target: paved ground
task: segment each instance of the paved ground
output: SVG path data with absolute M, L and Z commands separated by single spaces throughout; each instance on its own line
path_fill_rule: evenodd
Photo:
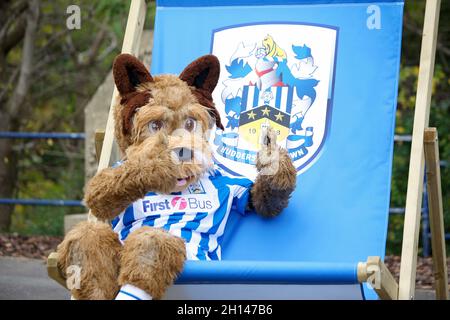
M 31 300 L 35 299 L 46 300 L 62 300 L 71 299 L 68 291 L 52 280 L 48 278 L 44 261 L 39 259 L 4 257 L 0 257 L 0 300 L 9 299 L 16 299 Z M 416 299 L 423 300 L 429 300 L 434 299 L 434 292 L 429 290 L 418 290 L 416 294 Z
M 4 257 L 0 257 L 0 299 L 3 300 L 7 299 L 12 300 L 18 299 L 23 300 L 32 300 L 36 299 L 45 300 L 57 300 L 70 299 L 69 292 L 47 276 L 46 267 L 43 260 L 37 259 L 20 258 Z

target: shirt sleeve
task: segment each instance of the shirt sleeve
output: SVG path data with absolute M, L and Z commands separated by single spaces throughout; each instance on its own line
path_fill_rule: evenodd
M 111 165 L 111 168 L 116 168 L 120 166 L 124 163 L 124 160 L 120 160 Z
M 216 167 L 216 171 L 221 177 L 222 183 L 226 184 L 230 189 L 230 197 L 233 197 L 232 204 L 232 209 L 238 212 L 243 215 L 247 214 L 250 210 L 247 210 L 250 196 L 250 191 L 253 185 L 253 181 L 247 178 L 241 177 L 237 177 L 230 174 L 221 169 Z
M 233 202 L 232 207 L 234 207 L 236 211 L 243 215 L 247 213 L 248 213 L 248 204 L 250 196 L 250 191 L 253 184 L 252 180 L 247 179 L 243 178 L 241 179 L 240 179 L 239 183 L 233 186 Z

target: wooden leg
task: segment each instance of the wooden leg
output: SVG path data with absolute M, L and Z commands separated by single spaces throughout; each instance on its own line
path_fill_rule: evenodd
M 432 252 L 434 275 L 435 281 L 436 299 L 445 300 L 449 299 L 448 290 L 448 281 L 446 255 L 445 235 L 444 226 L 440 168 L 439 160 L 438 137 L 436 128 L 426 128 L 424 138 L 424 148 L 426 164 L 426 168 L 428 195 L 430 223 L 432 248 Z
M 405 215 L 402 246 L 402 251 L 400 271 L 399 292 L 399 299 L 405 300 L 414 299 L 417 261 L 418 242 L 419 238 L 423 186 L 424 158 L 424 145 L 423 141 L 424 131 L 428 126 L 432 91 L 432 82 L 434 70 L 435 53 L 439 22 L 440 0 L 427 0 L 426 5 L 421 50 L 420 62 L 413 129 L 407 193 L 405 209 Z

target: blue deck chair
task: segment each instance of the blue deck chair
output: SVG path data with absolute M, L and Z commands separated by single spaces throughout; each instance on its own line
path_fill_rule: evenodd
M 243 217 L 232 211 L 223 242 L 222 261 L 187 261 L 183 272 L 167 293 L 167 299 L 348 299 L 405 298 L 405 293 L 399 294 L 399 287 L 383 263 L 387 233 L 397 92 L 398 88 L 402 28 L 403 0 L 366 1 L 352 0 L 226 0 L 158 0 L 156 11 L 153 55 L 151 69 L 152 74 L 171 73 L 178 74 L 186 64 L 204 54 L 213 53 L 221 60 L 221 77 L 213 96 L 226 130 L 213 132 L 212 142 L 216 163 L 232 174 L 253 177 L 252 163 L 260 130 L 268 124 L 279 130 L 279 142 L 287 148 L 298 171 L 298 183 L 288 208 L 276 219 L 264 219 L 253 213 Z M 133 0 L 124 41 L 123 52 L 136 52 L 145 13 L 145 1 Z M 406 296 L 414 293 L 414 274 L 417 246 L 411 250 L 406 249 L 404 273 Z M 112 122 L 109 118 L 99 168 L 107 166 L 111 162 Z M 405 227 L 405 232 L 418 225 L 416 210 L 407 209 L 407 218 L 412 217 L 413 227 Z M 407 195 L 420 201 L 419 184 Z M 423 127 L 422 135 L 414 133 L 416 144 L 423 147 Z M 405 237 L 404 244 L 411 240 L 414 245 L 416 235 Z M 428 24 L 435 32 L 436 24 L 429 19 Z M 436 7 L 429 3 L 428 14 Z M 414 169 L 423 173 L 423 165 Z M 49 268 L 49 273 L 55 275 L 55 270 Z M 256 117 L 249 116 L 255 110 Z
M 357 276 L 357 264 L 371 256 L 384 257 L 388 218 L 395 114 L 398 85 L 403 4 L 400 0 L 369 4 L 365 1 L 220 1 L 176 1 L 162 0 L 157 3 L 151 74 L 180 73 L 188 62 L 203 54 L 214 53 L 221 60 L 221 77 L 213 96 L 226 128 L 223 137 L 237 132 L 241 135 L 238 146 L 234 148 L 224 138 L 215 149 L 215 158 L 224 168 L 241 175 L 251 169 L 233 153 L 252 153 L 247 131 L 255 131 L 257 137 L 261 119 L 249 124 L 244 121 L 249 109 L 259 113 L 259 106 L 270 105 L 270 112 L 292 118 L 282 124 L 271 117 L 269 123 L 281 128 L 285 143 L 299 172 L 297 186 L 288 208 L 277 219 L 263 219 L 256 215 L 241 217 L 235 213 L 227 227 L 223 248 L 223 262 L 187 262 L 185 270 L 168 297 L 189 297 L 193 292 L 203 298 L 211 297 L 214 288 L 185 290 L 185 286 L 199 281 L 221 286 L 219 292 L 237 298 L 364 298 L 376 297 L 367 287 L 361 288 Z M 267 103 L 262 102 L 264 93 L 274 98 Z M 240 123 L 233 123 L 233 117 L 240 114 Z

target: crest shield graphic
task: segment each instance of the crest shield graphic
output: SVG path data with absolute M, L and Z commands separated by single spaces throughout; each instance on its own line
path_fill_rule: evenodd
M 234 26 L 213 31 L 211 54 L 216 55 L 221 62 L 221 75 L 213 96 L 216 106 L 222 117 L 225 130 L 217 130 L 213 136 L 214 158 L 219 165 L 231 173 L 254 179 L 256 175 L 255 161 L 260 145 L 262 129 L 269 126 L 276 130 L 278 143 L 288 151 L 299 174 L 307 170 L 319 157 L 327 137 L 332 105 L 334 76 L 338 31 L 337 27 L 303 24 L 274 23 Z

